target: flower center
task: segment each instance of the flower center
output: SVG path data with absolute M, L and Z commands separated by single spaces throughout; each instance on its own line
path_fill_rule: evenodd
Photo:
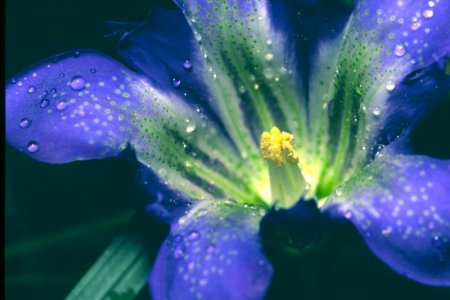
M 303 195 L 307 188 L 306 183 L 299 166 L 299 156 L 294 147 L 294 136 L 288 132 L 280 131 L 277 127 L 273 127 L 269 132 L 262 132 L 260 143 L 260 148 L 263 159 L 268 161 L 269 172 L 272 204 L 273 202 L 277 208 L 289 208 L 297 202 L 299 198 Z

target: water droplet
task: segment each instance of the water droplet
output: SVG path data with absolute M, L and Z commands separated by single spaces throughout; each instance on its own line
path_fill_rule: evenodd
M 422 16 L 425 18 L 429 18 L 433 17 L 434 13 L 433 10 L 429 9 L 427 9 L 422 12 Z
M 406 49 L 403 44 L 400 43 L 395 46 L 394 54 L 398 57 L 401 57 L 405 55 L 406 51 Z
M 23 86 L 23 82 L 21 81 L 20 81 L 16 84 L 20 87 Z
M 41 100 L 39 105 L 41 108 L 45 108 L 49 105 L 50 101 L 49 100 L 44 98 L 44 99 Z
M 172 82 L 171 83 L 174 88 L 178 88 L 181 84 L 181 80 L 177 78 L 173 77 L 175 78 L 172 78 Z
M 186 126 L 185 132 L 186 130 L 186 133 L 193 133 L 191 132 L 195 131 L 196 127 L 196 124 L 192 122 L 188 122 L 190 123 Z
M 443 242 L 442 237 L 441 237 L 438 235 L 434 235 L 432 238 L 432 244 L 433 246 L 438 248 L 442 246 Z
M 214 253 L 216 249 L 214 245 L 210 245 L 206 248 L 206 252 L 210 254 Z
M 57 89 L 56 88 L 52 88 L 50 91 L 50 95 L 51 93 L 52 95 L 57 93 Z
M 81 110 L 78 110 L 78 114 L 80 117 L 84 117 L 86 114 L 86 113 L 83 109 L 79 109 Z
M 15 77 L 11 78 L 11 83 L 14 84 L 17 82 L 15 78 L 13 78 Z
M 378 117 L 379 115 L 380 117 L 381 111 L 380 107 L 376 106 L 372 112 L 373 115 Z
M 428 4 L 429 7 L 434 7 L 435 5 L 436 4 L 432 1 L 429 1 Z
M 22 118 L 20 122 L 19 121 L 19 126 L 22 128 L 28 128 L 31 124 L 31 120 L 27 118 Z
M 264 56 L 266 60 L 271 61 L 273 58 L 273 54 L 271 53 L 266 53 L 265 56 Z
M 173 254 L 176 260 L 177 259 L 182 258 L 184 255 L 184 247 L 181 243 L 179 246 L 178 244 L 175 248 L 174 247 Z
M 32 93 L 36 92 L 36 90 L 35 86 L 30 86 L 28 89 L 28 93 L 32 94 Z
M 342 196 L 342 190 L 339 188 L 338 187 L 335 191 L 337 197 L 338 195 L 338 197 Z
M 264 71 L 264 75 L 267 79 L 271 79 L 274 75 L 274 73 L 272 69 L 270 68 L 266 68 Z
M 79 51 L 75 51 L 74 54 L 75 57 L 79 57 L 80 53 Z
M 68 105 L 67 101 L 63 100 L 59 102 L 58 102 L 56 106 L 57 109 L 60 110 L 64 110 Z
M 91 68 L 90 71 L 90 73 L 96 73 L 96 69 L 95 68 Z
M 191 231 L 188 235 L 187 239 L 190 241 L 194 241 L 199 239 L 200 235 L 197 231 Z
M 33 74 L 32 72 L 32 77 L 35 78 L 36 78 L 38 74 L 35 72 Z
M 28 152 L 33 153 L 37 152 L 38 150 L 39 152 L 39 145 L 38 143 L 34 141 L 30 141 L 27 146 L 27 148 Z
M 415 22 L 413 23 L 412 23 L 410 27 L 412 29 L 410 30 L 416 31 L 420 28 L 421 24 L 420 22 Z
M 354 216 L 353 215 L 351 211 L 347 211 L 347 213 L 346 211 L 344 216 L 346 219 L 350 219 Z
M 184 64 L 183 62 L 183 67 L 187 70 L 191 69 L 192 68 L 192 64 L 189 60 L 185 60 Z
M 393 81 L 389 81 L 385 86 L 386 90 L 388 91 L 392 91 L 394 90 L 396 85 L 395 84 Z
M 84 78 L 78 75 L 76 76 L 75 76 L 71 79 L 70 86 L 72 89 L 77 91 L 83 89 L 85 86 L 86 82 Z

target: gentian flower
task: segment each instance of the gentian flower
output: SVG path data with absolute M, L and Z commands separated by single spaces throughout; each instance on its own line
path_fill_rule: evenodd
M 261 299 L 270 284 L 273 271 L 260 243 L 260 222 L 278 214 L 303 218 L 302 209 L 313 209 L 320 218 L 342 219 L 352 223 L 361 234 L 374 254 L 396 271 L 413 280 L 431 285 L 450 286 L 450 162 L 412 153 L 408 145 L 409 134 L 417 121 L 449 91 L 448 58 L 450 43 L 448 5 L 444 0 L 424 1 L 358 1 L 351 13 L 337 5 L 332 13 L 325 9 L 326 1 L 274 1 L 252 0 L 221 1 L 207 0 L 176 0 L 179 10 L 157 10 L 132 30 L 129 25 L 111 24 L 117 32 L 124 32 L 119 44 L 119 52 L 130 69 L 111 58 L 92 50 L 79 50 L 57 55 L 39 63 L 11 79 L 6 83 L 6 141 L 33 159 L 58 164 L 72 161 L 113 157 L 130 147 L 142 165 L 143 183 L 152 195 L 147 209 L 172 224 L 170 234 L 162 246 L 149 278 L 152 296 L 156 299 Z M 307 9 L 317 15 L 296 14 Z

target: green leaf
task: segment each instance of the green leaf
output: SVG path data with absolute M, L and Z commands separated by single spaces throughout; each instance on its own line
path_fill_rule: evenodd
M 135 216 L 125 230 L 114 239 L 100 257 L 72 290 L 66 298 L 68 300 L 91 299 L 89 300 L 105 299 L 116 300 L 135 299 L 145 286 L 147 277 L 156 254 L 157 248 L 149 245 L 144 237 L 144 231 L 148 225 L 143 222 L 142 216 Z

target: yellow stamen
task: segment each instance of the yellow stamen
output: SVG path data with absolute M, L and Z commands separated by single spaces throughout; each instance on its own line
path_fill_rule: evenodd
M 261 152 L 262 156 L 265 160 L 272 161 L 278 166 L 282 166 L 286 161 L 293 164 L 297 164 L 299 160 L 299 156 L 294 147 L 294 136 L 288 132 L 280 131 L 277 127 L 273 127 L 269 132 L 263 132 L 261 136 L 260 147 Z

